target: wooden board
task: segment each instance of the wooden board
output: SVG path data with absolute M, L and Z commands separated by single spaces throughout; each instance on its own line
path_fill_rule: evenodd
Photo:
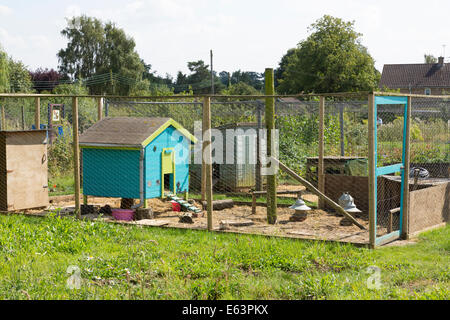
M 4 188 L 1 197 L 6 196 L 6 204 L 3 200 L 1 204 L 6 205 L 6 210 L 18 210 L 48 206 L 49 200 L 48 196 L 47 151 L 46 145 L 43 143 L 45 139 L 45 131 L 32 131 L 30 132 L 22 131 L 20 132 L 11 132 L 5 133 L 3 152 L 5 157 L 3 163 L 6 174 L 6 179 Z

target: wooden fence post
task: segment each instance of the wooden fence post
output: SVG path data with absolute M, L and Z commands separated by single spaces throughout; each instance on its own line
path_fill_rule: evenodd
M 78 133 L 79 135 L 78 122 L 78 98 L 73 96 L 72 101 L 72 115 L 73 137 L 73 145 L 74 167 L 74 171 L 75 205 L 75 212 L 78 219 L 81 219 L 81 215 L 80 192 L 80 169 L 79 146 L 79 138 Z
M 1 107 L 1 128 L 2 130 L 6 130 L 6 123 L 5 112 L 5 108 L 3 104 Z
M 409 95 L 407 103 L 406 122 L 406 132 L 404 133 L 405 137 L 405 152 L 404 173 L 403 208 L 402 221 L 399 223 L 402 223 L 402 233 L 401 237 L 408 240 L 409 234 L 409 194 L 410 196 L 409 187 L 409 179 L 410 157 L 410 135 L 412 106 L 411 99 L 412 99 Z
M 36 130 L 40 130 L 40 97 L 36 97 L 35 100 L 35 126 Z
M 213 211 L 213 206 L 212 201 L 213 201 L 212 178 L 212 161 L 211 128 L 211 99 L 209 96 L 204 98 L 203 109 L 203 122 L 204 124 L 203 129 L 204 135 L 203 133 L 202 162 L 202 173 L 204 169 L 205 183 L 205 189 L 207 205 L 207 225 L 208 231 L 212 231 L 213 227 L 212 219 Z
M 368 99 L 368 151 L 369 149 L 368 162 L 369 167 L 368 169 L 369 197 L 369 243 L 371 248 L 375 248 L 376 232 L 376 218 L 375 213 L 377 208 L 376 197 L 376 166 L 375 159 L 376 161 L 375 138 L 375 121 L 376 117 L 375 110 L 375 98 L 374 94 L 369 94 Z
M 97 102 L 98 112 L 98 121 L 101 121 L 103 117 L 103 98 L 98 98 Z
M 319 191 L 325 194 L 325 187 L 324 164 L 324 125 L 325 103 L 325 97 L 320 96 L 319 105 L 319 144 L 318 167 L 318 187 Z M 320 209 L 324 209 L 324 200 L 319 197 L 318 206 Z
M 266 175 L 267 183 L 267 218 L 269 224 L 275 224 L 277 221 L 277 198 L 276 191 L 277 185 L 276 178 L 276 172 L 272 175 Z M 273 131 L 275 128 L 275 99 L 272 97 L 266 97 L 265 102 L 266 107 L 265 110 L 265 118 L 267 133 L 267 155 L 268 159 L 272 159 L 273 156 L 275 156 L 272 152 L 272 139 Z M 275 94 L 274 85 L 274 73 L 272 68 L 265 68 L 265 94 L 273 96 Z M 271 161 L 272 166 L 274 166 L 273 162 Z

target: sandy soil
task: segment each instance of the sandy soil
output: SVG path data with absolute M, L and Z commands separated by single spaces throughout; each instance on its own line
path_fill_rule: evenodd
M 363 216 L 356 218 L 367 230 L 361 230 L 356 225 L 342 226 L 339 224 L 344 217 L 322 210 L 312 210 L 308 212 L 307 219 L 301 222 L 292 222 L 288 220 L 294 212 L 288 208 L 278 208 L 278 222 L 274 225 L 268 225 L 266 221 L 266 207 L 257 207 L 255 216 L 251 214 L 251 206 L 236 206 L 232 208 L 213 212 L 213 229 L 228 232 L 248 233 L 280 236 L 307 239 L 328 240 L 364 244 L 368 243 L 368 218 Z M 193 224 L 180 223 L 179 219 L 183 212 L 174 212 L 170 202 L 152 198 L 148 203 L 155 213 L 155 219 L 126 222 L 139 225 L 158 226 L 197 229 L 207 229 L 206 211 L 193 218 Z M 120 207 L 120 199 L 102 198 L 90 198 L 88 203 L 98 207 L 107 204 L 114 208 Z M 62 208 L 61 213 L 71 214 L 74 208 L 74 201 L 62 201 L 53 203 L 49 209 Z M 305 193 L 304 198 L 310 201 L 317 201 L 317 196 Z M 83 217 L 91 219 L 99 218 L 97 214 L 84 216 Z M 115 221 L 111 216 L 105 216 L 100 219 L 110 221 Z M 234 223 L 253 224 L 245 226 L 233 226 Z M 378 232 L 382 234 L 386 231 L 379 227 Z M 295 186 L 294 190 L 298 190 L 300 186 Z M 199 203 L 195 204 L 200 208 Z

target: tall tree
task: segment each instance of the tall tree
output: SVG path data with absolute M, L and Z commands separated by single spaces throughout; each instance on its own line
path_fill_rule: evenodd
M 286 60 L 277 90 L 282 93 L 314 92 L 318 93 L 369 90 L 377 86 L 380 75 L 374 66 L 374 61 L 360 40 L 361 34 L 354 31 L 354 22 L 346 22 L 341 19 L 325 15 L 309 27 L 310 35 L 307 39 L 300 42 L 294 52 L 288 51 Z
M 2 49 L 0 45 L 0 93 L 6 93 L 10 91 L 9 72 L 9 60 L 7 54 Z
M 66 28 L 61 31 L 61 34 L 68 39 L 67 47 L 58 52 L 59 64 L 59 71 L 66 77 L 72 80 L 80 78 L 88 78 L 92 77 L 97 81 L 92 81 L 90 86 L 93 93 L 102 93 L 106 92 L 118 94 L 128 94 L 134 83 L 142 79 L 142 75 L 145 68 L 135 49 L 135 43 L 133 39 L 125 34 L 124 30 L 117 27 L 114 23 L 110 22 L 105 23 L 95 18 L 85 16 L 81 16 L 70 19 Z M 115 79 L 107 76 L 114 73 Z

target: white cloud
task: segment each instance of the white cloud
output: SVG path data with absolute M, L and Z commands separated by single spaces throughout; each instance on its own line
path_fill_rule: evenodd
M 81 10 L 79 6 L 77 5 L 71 5 L 67 7 L 65 11 L 65 17 L 70 18 L 81 15 Z
M 5 16 L 12 14 L 12 9 L 4 5 L 0 5 L 0 15 Z

